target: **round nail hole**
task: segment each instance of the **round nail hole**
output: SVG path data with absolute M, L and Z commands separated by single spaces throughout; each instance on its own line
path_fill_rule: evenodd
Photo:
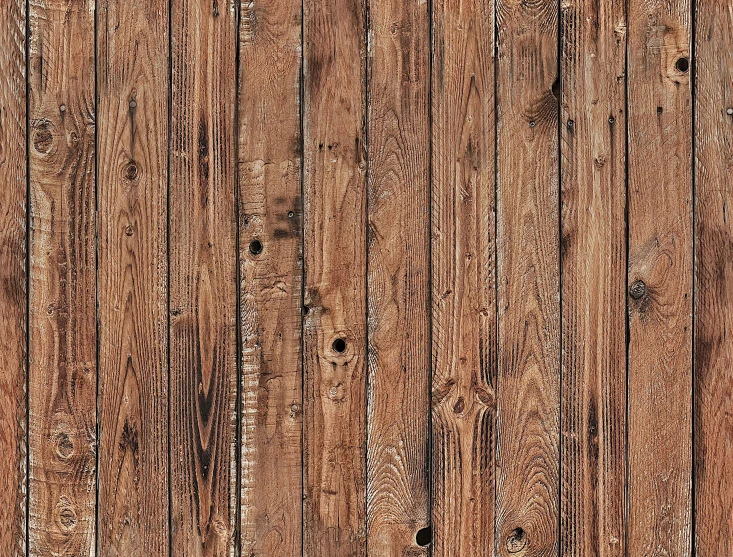
M 249 250 L 252 255 L 257 255 L 261 254 L 263 250 L 263 246 L 260 240 L 254 240 L 250 243 L 249 248 Z
M 425 547 L 430 544 L 432 535 L 430 527 L 426 527 L 417 531 L 416 536 L 416 542 L 418 546 Z
M 686 73 L 689 69 L 689 62 L 688 58 L 684 57 L 680 58 L 676 61 L 676 70 L 682 73 Z
M 344 339 L 342 338 L 338 338 L 333 341 L 332 345 L 332 349 L 337 353 L 341 353 L 345 352 L 346 348 L 346 343 Z

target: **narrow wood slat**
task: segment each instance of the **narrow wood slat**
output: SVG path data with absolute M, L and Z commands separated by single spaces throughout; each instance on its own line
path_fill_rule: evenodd
M 209 0 L 177 0 L 171 4 L 171 131 L 169 219 L 170 327 L 170 451 L 172 556 L 233 556 L 236 512 L 236 404 L 237 382 L 236 349 L 236 308 L 235 128 L 237 7 L 234 0 L 213 3 Z
M 430 405 L 430 229 L 430 139 L 429 122 L 430 44 L 428 3 L 417 0 L 372 0 L 369 5 L 370 37 L 369 67 L 368 182 L 368 335 L 367 542 L 368 554 L 375 557 L 428 556 L 428 548 L 418 544 L 417 533 L 429 524 L 429 464 L 428 460 Z
M 153 0 L 143 3 L 120 0 L 107 0 L 97 5 L 97 68 L 99 99 L 98 155 L 99 167 L 99 293 L 100 347 L 99 392 L 100 445 L 99 450 L 99 554 L 161 556 L 169 554 L 168 416 L 167 313 L 167 198 L 168 176 L 169 17 L 167 0 Z
M 95 241 L 95 138 L 94 1 L 34 0 L 29 5 L 30 46 L 29 50 L 30 174 L 30 279 L 29 294 L 30 320 L 29 369 L 29 555 L 89 555 L 94 552 L 95 534 L 96 465 L 96 380 Z
M 674 557 L 689 555 L 691 550 L 691 490 L 692 468 L 691 426 L 692 374 L 692 169 L 691 152 L 692 142 L 690 72 L 688 68 L 677 69 L 678 61 L 690 56 L 690 2 L 685 0 L 656 3 L 635 0 L 629 3 L 628 72 L 629 133 L 628 264 L 629 349 L 628 372 L 628 488 L 629 492 L 628 555 L 663 555 Z
M 3 78 L 0 88 L 0 202 L 0 282 L 3 286 L 0 291 L 0 392 L 2 399 L 0 406 L 0 523 L 0 554 L 12 557 L 26 556 L 26 373 L 27 369 L 26 258 L 26 177 L 26 6 L 23 0 L 7 0 L 0 4 L 0 74 Z
M 477 557 L 486 555 L 494 546 L 494 531 L 496 408 L 495 190 L 494 2 L 441 0 L 433 3 L 432 126 L 432 331 L 433 345 L 432 412 L 433 556 L 438 557 Z
M 498 422 L 496 548 L 501 557 L 518 554 L 528 557 L 556 555 L 559 546 L 558 517 L 560 370 L 558 121 L 558 97 L 552 93 L 558 70 L 558 3 L 551 1 L 524 3 L 499 0 L 497 8 L 498 46 L 497 103 L 498 119 L 497 247 L 498 277 L 498 383 L 497 406 Z
M 728 3 L 697 1 L 696 5 L 695 34 L 695 190 L 696 197 L 695 228 L 695 333 L 694 338 L 695 374 L 694 425 L 696 553 L 698 557 L 712 557 L 733 554 L 733 383 L 733 346 L 727 332 L 733 328 L 733 227 L 729 214 L 733 201 L 733 184 L 731 180 L 731 148 L 733 138 L 733 11 Z
M 304 322 L 304 462 L 305 466 L 304 535 L 304 556 L 355 557 L 366 555 L 366 484 L 366 196 L 366 154 L 365 150 L 366 84 L 366 5 L 360 0 L 307 0 L 304 4 L 304 104 L 303 108 L 304 148 L 304 224 L 305 304 L 307 312 Z
M 289 557 L 302 555 L 302 419 L 302 236 L 300 116 L 299 97 L 301 62 L 301 3 L 282 0 L 242 3 L 240 30 L 239 138 L 238 151 L 240 200 L 239 211 L 241 291 L 242 384 L 241 389 L 241 556 Z
M 562 419 L 561 538 L 560 555 L 571 557 L 624 557 L 625 544 L 626 331 L 625 142 L 625 88 L 626 17 L 624 0 L 582 1 L 563 3 L 561 58 L 562 94 L 561 146 L 562 214 Z

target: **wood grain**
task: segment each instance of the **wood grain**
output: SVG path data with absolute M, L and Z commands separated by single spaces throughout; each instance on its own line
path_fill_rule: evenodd
M 733 10 L 726 3 L 696 2 L 695 79 L 695 265 L 694 393 L 695 461 L 695 548 L 697 557 L 710 557 L 733 554 L 733 416 L 733 347 L 727 331 L 733 329 L 733 228 L 728 213 L 733 200 L 733 185 L 730 177 L 733 134 Z
M 26 227 L 27 220 L 26 127 L 26 8 L 25 1 L 13 0 L 0 3 L 0 75 L 4 76 L 0 89 L 0 286 L 0 399 L 0 452 L 3 456 L 0 463 L 0 554 L 12 557 L 26 556 L 26 446 L 27 312 L 27 278 Z
M 90 555 L 94 552 L 95 534 L 96 466 L 96 418 L 95 191 L 94 1 L 36 0 L 29 3 L 30 33 L 29 61 L 30 173 L 30 271 L 29 296 L 30 320 L 29 369 L 29 555 Z
M 368 554 L 375 557 L 428 556 L 428 549 L 417 544 L 416 534 L 429 525 L 429 496 L 430 342 L 430 135 L 429 124 L 430 42 L 428 3 L 419 1 L 374 0 L 369 3 L 370 38 L 369 66 L 368 183 L 368 333 L 367 542 Z
M 692 167 L 691 154 L 692 142 L 690 72 L 677 69 L 678 61 L 690 57 L 690 3 L 684 0 L 665 2 L 629 2 L 628 73 L 628 152 L 629 182 L 628 215 L 629 354 L 628 367 L 628 494 L 628 551 L 630 555 L 664 555 L 670 557 L 689 555 L 691 550 L 691 494 L 692 464 L 691 429 L 692 371 Z
M 626 336 L 625 332 L 626 308 L 625 148 L 626 134 L 625 96 L 626 10 L 624 1 L 593 2 L 583 0 L 563 3 L 561 29 L 562 115 L 561 120 L 562 238 L 562 419 L 561 536 L 560 555 L 578 557 L 624 557 L 625 551 Z
M 236 422 L 237 367 L 236 362 L 236 295 L 235 132 L 237 8 L 233 0 L 213 3 L 209 0 L 177 0 L 171 4 L 171 144 L 169 205 L 170 371 L 171 555 L 210 557 L 234 555 L 237 495 Z
M 357 557 L 366 555 L 366 315 L 366 151 L 364 130 L 366 114 L 366 5 L 359 0 L 307 0 L 304 4 L 304 104 L 303 108 L 304 180 L 304 262 L 305 266 L 304 379 L 304 556 Z
M 97 7 L 97 67 L 99 102 L 98 153 L 99 167 L 99 310 L 100 332 L 99 409 L 100 430 L 99 467 L 99 528 L 98 553 L 106 556 L 129 555 L 161 556 L 169 554 L 168 415 L 167 222 L 169 82 L 169 17 L 167 0 L 152 0 L 141 4 L 120 0 L 102 0 Z
M 498 414 L 496 550 L 499 556 L 545 557 L 558 553 L 560 360 L 558 116 L 557 80 L 558 64 L 558 3 L 544 0 L 530 3 L 499 0 L 497 7 L 498 46 L 497 101 L 498 121 L 497 125 L 498 181 L 497 185 L 498 379 L 497 410 Z
M 300 99 L 302 8 L 300 3 L 281 0 L 242 3 L 240 34 L 239 135 L 238 153 L 240 203 L 239 208 L 241 291 L 242 380 L 241 417 L 241 556 L 292 557 L 302 555 L 303 484 L 302 447 L 303 424 L 302 363 L 302 229 Z
M 432 422 L 433 556 L 438 557 L 477 557 L 486 555 L 494 546 L 494 525 L 496 421 L 495 181 L 494 12 L 492 3 L 476 1 L 440 0 L 433 3 L 432 136 L 432 337 L 433 341 Z

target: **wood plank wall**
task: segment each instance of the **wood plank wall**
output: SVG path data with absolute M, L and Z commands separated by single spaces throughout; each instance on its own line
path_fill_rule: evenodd
M 0 555 L 20 556 L 383 557 L 624 557 L 733 556 L 733 308 L 733 177 L 733 10 L 728 3 L 697 0 L 303 0 L 7 0 L 0 4 L 0 480 Z

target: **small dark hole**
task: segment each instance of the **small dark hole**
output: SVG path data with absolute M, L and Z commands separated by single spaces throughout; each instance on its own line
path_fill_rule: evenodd
M 419 546 L 424 547 L 428 546 L 430 544 L 432 535 L 430 527 L 426 527 L 417 531 L 416 536 L 416 542 Z
M 261 242 L 258 240 L 254 240 L 250 243 L 249 247 L 250 253 L 253 255 L 257 255 L 261 254 L 263 250 L 263 246 Z
M 346 349 L 346 343 L 344 339 L 342 338 L 338 338 L 333 341 L 332 346 L 333 350 L 338 353 L 343 353 Z
M 295 217 L 294 216 L 294 212 L 293 211 L 289 211 L 288 213 L 288 217 L 291 218 Z
M 637 280 L 632 283 L 630 290 L 630 295 L 634 300 L 638 300 L 644 296 L 646 292 L 646 287 L 645 283 L 641 280 Z
M 615 119 L 614 117 L 610 117 L 608 121 L 609 121 L 609 124 L 613 125 L 615 123 Z
M 678 71 L 682 73 L 686 73 L 689 69 L 689 62 L 688 58 L 684 57 L 680 58 L 676 61 L 676 68 Z
M 535 121 L 530 121 L 529 124 L 531 128 L 534 128 L 536 124 Z
M 506 541 L 506 546 L 509 553 L 517 553 L 521 551 L 525 548 L 526 544 L 526 539 L 524 530 L 520 526 L 511 532 L 508 537 Z

